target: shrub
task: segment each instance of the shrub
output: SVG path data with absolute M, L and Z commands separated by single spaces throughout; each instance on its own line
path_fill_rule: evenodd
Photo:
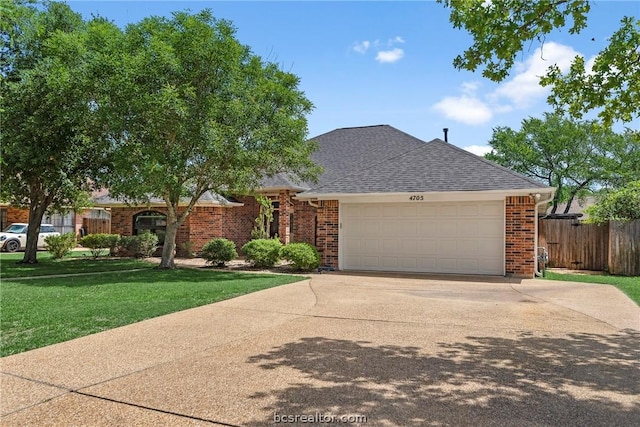
M 109 253 L 114 253 L 118 245 L 120 236 L 115 234 L 98 233 L 96 234 L 90 234 L 85 236 L 80 239 L 80 244 L 84 247 L 89 249 L 94 258 L 98 258 L 105 249 L 109 249 Z
M 316 248 L 308 243 L 291 243 L 281 248 L 280 254 L 281 258 L 292 262 L 294 270 L 312 270 L 318 268 L 320 264 L 320 257 Z
M 233 260 L 238 256 L 234 242 L 224 238 L 217 238 L 206 243 L 201 250 L 201 255 L 206 261 L 206 262 L 216 266 L 224 266 L 225 262 Z
M 47 246 L 47 251 L 52 254 L 53 259 L 61 259 L 70 253 L 72 249 L 76 247 L 77 244 L 75 232 L 70 232 L 60 235 L 50 235 L 45 238 L 45 242 Z
M 246 260 L 251 262 L 255 267 L 264 268 L 269 268 L 274 266 L 276 262 L 278 262 L 280 258 L 280 250 L 282 245 L 278 239 L 257 239 L 249 242 L 242 247 L 242 251 L 245 255 Z
M 120 245 L 127 249 L 132 255 L 138 258 L 152 257 L 158 246 L 158 236 L 147 231 L 142 233 L 134 236 L 123 236 L 120 241 Z

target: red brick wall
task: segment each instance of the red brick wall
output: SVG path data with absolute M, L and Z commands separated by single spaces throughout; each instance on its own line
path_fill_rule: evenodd
M 317 231 L 317 247 L 321 256 L 322 265 L 338 268 L 338 246 L 339 224 L 339 201 L 321 201 L 317 213 L 318 222 Z
M 7 224 L 16 223 L 29 223 L 29 209 L 22 209 L 10 206 L 7 206 Z
M 294 212 L 293 237 L 292 241 L 297 242 L 304 242 L 313 245 L 316 243 L 316 225 L 317 209 L 305 201 L 301 201 L 295 200 L 293 208 Z
M 505 263 L 505 271 L 507 275 L 523 276 L 530 277 L 534 276 L 535 238 L 535 203 L 533 198 L 529 196 L 514 196 L 506 198 Z
M 222 227 L 224 214 L 229 208 L 211 206 L 207 207 L 198 206 L 193 209 L 191 213 L 187 218 L 185 222 L 188 232 L 185 236 L 180 236 L 179 242 L 189 241 L 193 242 L 193 250 L 197 252 L 209 241 L 215 238 L 223 237 Z M 183 250 L 179 250 L 178 255 L 185 255 Z
M 255 226 L 255 220 L 259 214 L 259 206 L 254 197 L 247 196 L 237 198 L 240 202 L 244 203 L 244 206 L 236 207 L 224 208 L 223 212 L 222 227 L 222 236 L 235 242 L 238 252 L 239 252 L 244 244 L 251 240 L 251 232 Z

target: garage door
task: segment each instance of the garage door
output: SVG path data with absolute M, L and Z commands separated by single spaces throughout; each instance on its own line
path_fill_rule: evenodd
M 500 275 L 504 274 L 504 202 L 500 201 L 484 202 L 434 203 L 372 204 L 341 204 L 341 268 L 347 270 L 366 270 Z

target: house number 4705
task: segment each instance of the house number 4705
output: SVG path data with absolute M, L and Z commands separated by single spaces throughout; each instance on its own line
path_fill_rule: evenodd
M 424 200 L 424 196 L 420 195 L 409 196 L 409 200 L 414 201 L 422 201 Z

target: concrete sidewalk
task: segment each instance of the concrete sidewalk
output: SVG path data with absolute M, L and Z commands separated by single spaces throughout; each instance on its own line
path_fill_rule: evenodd
M 298 426 L 308 417 L 335 416 L 354 425 L 392 426 L 453 425 L 581 425 L 637 425 L 640 414 L 640 308 L 612 286 L 529 280 L 513 283 L 501 278 L 475 278 L 322 274 L 304 282 L 273 288 L 218 303 L 169 315 L 1 359 L 1 425 L 127 426 L 134 425 L 222 425 L 263 426 L 298 416 Z

